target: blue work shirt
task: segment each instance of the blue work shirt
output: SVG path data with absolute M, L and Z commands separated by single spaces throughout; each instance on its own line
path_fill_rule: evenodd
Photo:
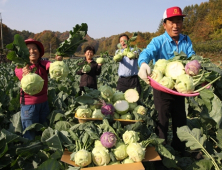
M 192 46 L 192 43 L 189 37 L 185 35 L 181 34 L 179 36 L 179 40 L 177 45 L 165 30 L 165 33 L 159 36 L 152 39 L 152 40 L 147 46 L 140 54 L 139 57 L 138 62 L 139 68 L 143 62 L 144 64 L 144 62 L 148 64 L 152 59 L 153 61 L 153 65 L 159 59 L 166 59 L 166 60 L 170 59 L 174 57 L 174 52 L 180 53 L 182 51 L 189 57 L 193 55 L 195 55 L 195 53 Z
M 118 75 L 120 76 L 127 77 L 131 76 L 139 74 L 138 73 L 138 59 L 131 59 L 131 60 L 126 56 L 124 56 L 122 60 L 119 62 Z M 125 49 L 120 50 L 122 51 Z M 116 52 L 117 54 L 118 49 Z

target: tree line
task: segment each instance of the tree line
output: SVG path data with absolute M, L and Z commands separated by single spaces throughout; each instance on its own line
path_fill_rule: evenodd
M 203 2 L 199 5 L 195 4 L 195 5 L 186 6 L 183 10 L 183 13 L 187 15 L 184 19 L 183 34 L 188 35 L 191 39 L 193 43 L 195 51 L 200 52 L 214 52 L 221 51 L 222 43 L 222 0 L 210 0 L 207 2 Z M 51 47 L 51 54 L 55 53 L 57 48 L 61 42 L 68 38 L 69 32 L 67 31 L 62 33 L 60 32 L 55 32 L 48 30 L 35 34 L 31 32 L 25 30 L 21 31 L 11 29 L 4 24 L 3 25 L 3 34 L 4 46 L 12 42 L 15 34 L 20 34 L 25 39 L 29 38 L 33 38 L 37 40 L 42 42 L 45 48 L 45 52 L 49 53 Z M 95 39 L 87 35 L 86 38 L 88 41 L 80 45 L 77 50 L 76 54 L 79 55 L 83 54 L 83 50 L 87 45 L 91 45 L 95 47 L 97 56 L 101 52 L 108 51 L 109 55 L 113 55 L 117 49 L 117 45 L 119 41 L 118 38 L 121 33 L 120 34 L 107 37 L 103 37 L 99 39 Z M 135 42 L 133 42 L 133 45 L 137 44 L 138 48 L 145 48 L 152 38 L 161 34 L 165 31 L 162 25 L 163 22 L 160 18 L 160 23 L 158 28 L 156 32 L 152 33 L 148 32 L 138 32 L 138 36 Z M 130 38 L 133 33 L 125 32 Z M 212 43 L 216 41 L 219 43 Z

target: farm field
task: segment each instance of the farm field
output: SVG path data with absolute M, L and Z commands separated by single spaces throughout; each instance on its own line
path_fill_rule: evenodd
M 154 107 L 152 88 L 141 80 L 141 84 L 143 90 L 138 103 L 146 108 L 146 115 L 133 116 L 135 120 L 143 120 L 143 123 L 139 122 L 125 127 L 118 122 L 110 122 L 106 119 L 99 121 L 83 124 L 79 124 L 78 120 L 74 117 L 78 107 L 89 102 L 88 98 L 83 100 L 78 96 L 79 86 L 79 75 L 75 74 L 80 67 L 76 66 L 82 59 L 67 59 L 63 61 L 68 65 L 70 71 L 67 78 L 61 81 L 55 81 L 49 77 L 48 94 L 48 99 L 50 107 L 49 125 L 35 124 L 28 129 L 40 132 L 33 142 L 22 137 L 23 132 L 21 127 L 19 95 L 20 84 L 14 73 L 15 64 L 1 63 L 0 66 L 0 123 L 1 136 L 0 140 L 1 144 L 0 149 L 0 169 L 32 169 L 36 168 L 43 169 L 67 169 L 71 170 L 75 168 L 60 161 L 63 151 L 67 148 L 72 152 L 76 150 L 77 144 L 74 136 L 70 129 L 78 135 L 80 135 L 80 148 L 83 141 L 88 139 L 88 141 L 98 139 L 102 132 L 108 129 L 115 131 L 117 135 L 121 137 L 126 130 L 133 130 L 140 133 L 140 141 L 144 141 L 148 142 L 150 146 L 154 146 L 162 157 L 164 162 L 172 169 L 183 169 L 188 170 L 197 167 L 203 168 L 210 167 L 214 168 L 221 167 L 220 157 L 222 145 L 221 131 L 222 95 L 222 80 L 218 81 L 209 89 L 202 92 L 199 96 L 186 98 L 187 125 L 186 129 L 179 129 L 185 132 L 189 141 L 191 148 L 187 146 L 188 156 L 183 157 L 171 148 L 170 145 L 162 146 L 162 141 L 155 135 L 155 125 L 157 121 L 157 114 Z M 106 85 L 115 90 L 118 77 L 117 73 L 118 63 L 114 62 L 111 57 L 107 57 L 106 62 L 102 67 L 102 72 L 98 79 L 98 88 Z M 202 151 L 206 158 L 198 161 L 193 158 L 191 153 L 195 151 Z M 156 170 L 154 163 L 150 162 L 148 163 L 143 163 L 146 168 Z M 99 94 L 97 90 L 93 91 L 88 90 L 88 95 L 95 95 L 94 97 L 98 98 Z M 169 127 L 169 142 L 172 137 L 171 127 Z M 82 140 L 81 134 L 88 134 L 83 138 L 87 138 Z M 92 149 L 93 145 L 89 143 L 85 143 Z M 97 131 L 99 126 L 102 131 Z M 114 162 L 115 158 L 110 160 Z M 87 129 L 90 131 L 83 131 Z

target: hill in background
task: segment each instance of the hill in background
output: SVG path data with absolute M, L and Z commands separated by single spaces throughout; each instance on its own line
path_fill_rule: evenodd
M 187 15 L 184 19 L 184 26 L 183 33 L 189 36 L 193 43 L 195 52 L 221 52 L 222 48 L 222 0 L 209 0 L 209 2 L 204 2 L 199 5 L 195 5 L 187 6 L 183 9 L 183 13 Z M 4 46 L 12 42 L 15 34 L 20 34 L 25 39 L 29 38 L 33 38 L 43 43 L 46 53 L 50 53 L 50 46 L 51 48 L 51 53 L 54 54 L 57 48 L 61 42 L 68 38 L 69 33 L 68 31 L 61 33 L 48 30 L 35 34 L 31 32 L 23 30 L 24 31 L 13 30 L 5 25 L 3 23 L 3 34 Z M 77 50 L 76 55 L 82 55 L 84 49 L 87 45 L 91 45 L 95 47 L 97 56 L 101 52 L 108 51 L 110 55 L 114 55 L 117 48 L 118 40 L 120 34 L 111 36 L 107 38 L 103 37 L 99 39 L 95 39 L 87 35 L 86 38 L 88 41 L 80 45 Z M 137 44 L 138 48 L 145 48 L 152 38 L 159 35 L 163 33 L 164 31 L 162 24 L 163 21 L 161 20 L 156 32 L 154 33 L 144 32 L 138 32 L 138 37 L 133 45 Z M 130 38 L 133 33 L 125 32 Z

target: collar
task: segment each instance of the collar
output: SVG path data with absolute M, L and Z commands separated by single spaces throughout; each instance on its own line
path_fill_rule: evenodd
M 169 42 L 175 41 L 169 36 L 169 35 L 166 30 L 164 34 L 165 35 Z M 185 40 L 185 35 L 181 34 L 179 36 L 179 42 L 183 40 L 184 38 Z
M 92 60 L 90 63 L 94 61 L 93 57 Z M 86 62 L 86 57 L 84 59 Z

